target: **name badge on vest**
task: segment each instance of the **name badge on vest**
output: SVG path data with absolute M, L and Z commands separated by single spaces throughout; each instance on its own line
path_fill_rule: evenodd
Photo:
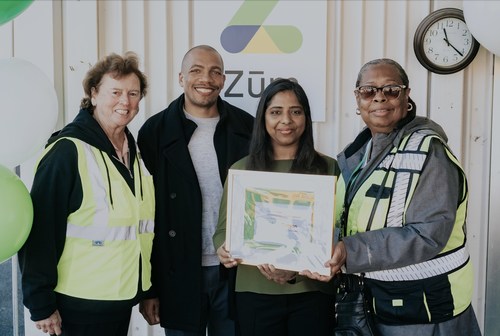
M 93 240 L 92 242 L 92 246 L 96 246 L 99 247 L 104 246 L 104 241 L 102 240 Z

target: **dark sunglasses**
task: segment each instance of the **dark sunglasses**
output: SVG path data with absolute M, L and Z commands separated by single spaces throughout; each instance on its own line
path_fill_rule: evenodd
M 378 87 L 371 86 L 365 85 L 367 86 L 360 86 L 356 88 L 354 92 L 359 95 L 362 99 L 366 100 L 370 100 L 374 98 L 379 90 L 381 91 L 388 100 L 396 99 L 399 98 L 401 91 L 407 87 L 404 85 L 389 85 Z

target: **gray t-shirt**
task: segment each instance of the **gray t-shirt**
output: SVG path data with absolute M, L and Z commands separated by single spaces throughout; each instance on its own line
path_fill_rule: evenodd
M 217 224 L 219 208 L 223 187 L 220 178 L 218 163 L 213 140 L 215 130 L 220 118 L 219 116 L 212 118 L 201 118 L 193 116 L 185 111 L 186 117 L 196 123 L 197 127 L 190 140 L 188 147 L 198 179 L 202 196 L 202 266 L 214 266 L 220 264 L 212 242 L 212 238 Z

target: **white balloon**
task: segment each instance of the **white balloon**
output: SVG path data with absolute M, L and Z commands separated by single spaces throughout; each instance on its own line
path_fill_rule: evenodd
M 11 168 L 22 163 L 30 158 L 42 148 L 53 131 L 57 122 L 58 112 L 57 96 L 52 83 L 42 71 L 30 62 L 17 58 L 0 59 L 0 164 Z
M 500 1 L 463 1 L 463 6 L 464 18 L 471 33 L 480 44 L 491 52 L 500 57 L 500 40 L 499 36 L 500 20 Z

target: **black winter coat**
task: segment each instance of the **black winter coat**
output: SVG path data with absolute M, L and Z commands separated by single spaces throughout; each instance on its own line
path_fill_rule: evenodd
M 181 95 L 163 111 L 149 118 L 141 128 L 138 135 L 138 144 L 146 166 L 153 176 L 156 197 L 155 237 L 153 242 L 152 271 L 153 290 L 160 300 L 160 312 L 161 326 L 165 328 L 194 331 L 200 331 L 204 329 L 201 322 L 202 265 L 201 257 L 202 235 L 202 198 L 197 177 L 188 148 L 189 141 L 196 127 L 195 123 L 185 117 L 183 110 L 185 95 Z M 225 181 L 228 170 L 232 164 L 248 154 L 254 119 L 250 114 L 218 98 L 218 108 L 220 119 L 214 135 L 214 144 L 218 160 L 221 183 Z M 226 276 L 227 270 L 221 266 L 221 271 Z

